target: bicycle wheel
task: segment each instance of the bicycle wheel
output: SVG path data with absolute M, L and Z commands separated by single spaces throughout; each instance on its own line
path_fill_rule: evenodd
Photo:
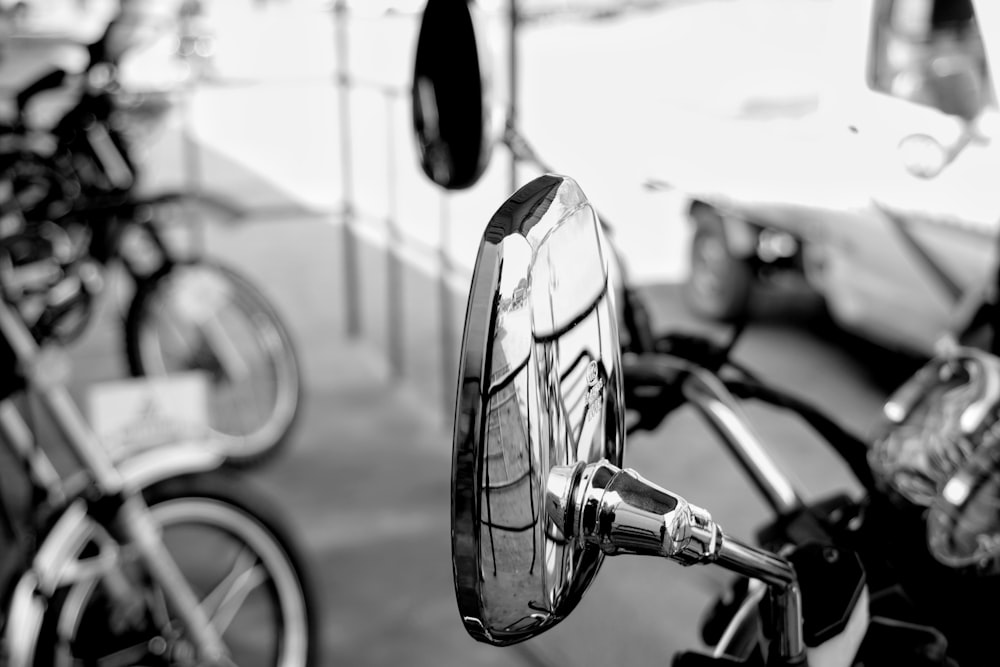
M 236 481 L 229 474 L 213 473 L 177 478 L 151 488 L 145 493 L 151 512 L 161 528 L 163 542 L 185 576 L 228 649 L 230 664 L 242 667 L 310 667 L 317 664 L 317 617 L 307 570 L 298 548 L 259 497 L 248 494 L 245 480 Z M 35 666 L 78 667 L 85 665 L 158 665 L 176 667 L 198 664 L 191 644 L 171 614 L 159 584 L 137 573 L 139 564 L 123 549 L 117 564 L 141 585 L 142 607 L 124 610 L 108 594 L 109 587 L 98 577 L 87 578 L 59 591 L 48 605 Z
M 287 440 L 299 412 L 301 381 L 294 345 L 278 314 L 259 290 L 236 272 L 215 262 L 203 262 L 170 265 L 139 285 L 129 309 L 126 325 L 126 348 L 130 372 L 135 376 L 157 376 L 188 371 L 204 371 L 210 380 L 209 411 L 210 427 L 225 441 L 230 462 L 237 465 L 251 465 L 274 455 Z

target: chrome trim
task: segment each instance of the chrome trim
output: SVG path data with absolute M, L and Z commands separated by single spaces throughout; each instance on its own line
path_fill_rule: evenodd
M 499 208 L 484 230 L 469 295 L 459 368 L 452 460 L 452 555 L 456 599 L 466 629 L 475 639 L 496 645 L 512 644 L 539 634 L 564 619 L 582 598 L 604 558 L 600 549 L 566 540 L 572 499 L 546 492 L 549 484 L 565 489 L 574 485 L 549 476 L 551 468 L 608 460 L 620 464 L 624 445 L 622 381 L 612 282 L 608 270 L 609 249 L 595 212 L 575 182 L 563 176 L 545 174 L 521 188 Z
M 558 508 L 558 512 L 549 518 L 567 528 L 566 537 L 582 546 L 596 545 L 607 555 L 632 554 L 659 556 L 687 565 L 715 563 L 729 570 L 761 581 L 768 585 L 776 630 L 771 646 L 782 658 L 795 660 L 805 655 L 801 595 L 796 573 L 791 563 L 777 555 L 726 536 L 706 510 L 690 504 L 683 498 L 644 479 L 634 471 L 620 469 L 605 461 L 595 463 L 553 468 L 546 489 L 545 508 Z

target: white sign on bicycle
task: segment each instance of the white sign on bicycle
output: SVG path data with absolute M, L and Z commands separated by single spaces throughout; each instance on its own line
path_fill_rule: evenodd
M 208 379 L 199 371 L 152 378 L 137 378 L 97 383 L 89 389 L 87 397 L 88 417 L 95 432 L 111 453 L 117 454 L 146 449 L 185 439 L 204 437 L 208 430 Z

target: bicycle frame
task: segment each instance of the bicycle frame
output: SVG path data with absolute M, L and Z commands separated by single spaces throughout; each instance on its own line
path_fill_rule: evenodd
M 142 498 L 142 484 L 183 472 L 196 472 L 219 466 L 224 458 L 203 445 L 175 450 L 170 447 L 140 455 L 133 460 L 115 461 L 86 421 L 63 384 L 53 374 L 51 358 L 47 358 L 9 304 L 0 299 L 0 334 L 10 346 L 29 389 L 40 398 L 41 404 L 81 464 L 82 479 L 62 480 L 51 460 L 35 444 L 31 432 L 9 397 L 0 403 L 0 430 L 28 467 L 30 473 L 52 502 L 63 508 L 59 517 L 34 556 L 30 570 L 18 582 L 11 605 L 6 636 L 12 665 L 29 665 L 44 612 L 44 596 L 83 575 L 114 574 L 120 544 L 125 544 L 136 553 L 149 575 L 158 582 L 202 657 L 208 664 L 227 664 L 225 647 L 178 567 L 161 543 L 159 530 Z M 94 537 L 102 545 L 100 556 L 78 560 L 81 547 Z

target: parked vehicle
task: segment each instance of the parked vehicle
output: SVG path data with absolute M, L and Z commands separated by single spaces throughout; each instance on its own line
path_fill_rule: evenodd
M 729 358 L 730 345 L 696 337 L 633 331 L 619 338 L 619 321 L 637 321 L 616 311 L 617 304 L 636 303 L 616 285 L 615 254 L 589 202 L 571 178 L 549 174 L 529 182 L 499 208 L 484 230 L 470 291 L 459 371 L 452 468 L 452 548 L 455 589 L 461 620 L 474 639 L 501 646 L 528 640 L 567 618 L 583 597 L 606 555 L 648 555 L 691 565 L 715 565 L 734 573 L 732 590 L 702 617 L 704 646 L 674 655 L 672 665 L 983 665 L 995 663 L 996 592 L 1000 526 L 995 512 L 1000 451 L 993 430 L 1000 401 L 1000 360 L 981 351 L 960 347 L 926 365 L 884 404 L 884 432 L 871 445 L 856 438 L 815 407 L 749 373 Z M 623 466 L 627 431 L 656 428 L 675 408 L 690 403 L 708 421 L 775 514 L 751 544 L 731 537 L 702 509 Z M 758 400 L 797 413 L 826 440 L 854 474 L 864 495 L 839 494 L 811 501 L 781 472 L 741 408 L 742 400 Z M 652 339 L 651 349 L 634 342 Z M 514 297 L 526 284 L 527 296 Z
M 107 448 L 80 413 L 64 384 L 69 362 L 60 346 L 41 346 L 18 313 L 19 293 L 9 294 L 27 268 L 12 264 L 6 239 L 0 241 L 0 355 L 3 370 L 0 391 L 0 435 L 23 468 L 31 493 L 26 516 L 5 514 L 4 587 L 2 622 L 4 664 L 11 666 L 105 664 L 142 665 L 256 665 L 274 667 L 305 667 L 317 664 L 317 614 L 309 569 L 285 516 L 251 481 L 225 466 L 225 444 L 212 439 L 165 442 L 155 446 Z M 33 405 L 44 411 L 42 423 L 54 425 L 63 440 L 44 441 L 32 428 Z M 71 264 L 64 279 L 70 281 L 79 266 Z
M 106 283 L 107 270 L 117 266 L 132 286 L 123 323 L 125 349 L 129 370 L 138 377 L 196 370 L 205 372 L 212 381 L 211 427 L 228 443 L 229 461 L 246 466 L 276 454 L 289 439 L 301 401 L 301 379 L 294 343 L 277 310 L 249 278 L 177 241 L 179 223 L 164 215 L 169 206 L 185 199 L 184 193 L 166 193 L 150 198 L 136 194 L 137 168 L 132 156 L 115 77 L 115 57 L 110 48 L 114 23 L 101 40 L 89 46 L 90 65 L 85 72 L 80 99 L 50 130 L 40 133 L 19 123 L 2 135 L 0 170 L 13 185 L 13 199 L 5 211 L 16 218 L 6 232 L 18 238 L 16 264 L 38 264 L 35 283 L 25 286 L 18 303 L 37 340 L 68 343 L 85 328 Z M 68 74 L 54 69 L 17 95 L 19 118 L 37 93 L 64 85 Z M 67 265 L 85 266 L 72 285 L 57 281 Z
M 497 209 L 483 231 L 468 298 L 459 369 L 453 439 L 451 515 L 452 563 L 459 617 L 472 638 L 501 647 L 531 639 L 566 619 L 581 601 L 607 555 L 648 555 L 690 565 L 716 565 L 734 574 L 732 591 L 710 608 L 701 632 L 706 646 L 672 656 L 674 665 L 985 665 L 995 663 L 996 596 L 1000 566 L 1000 522 L 996 513 L 1000 451 L 994 431 L 1000 406 L 1000 359 L 959 343 L 965 331 L 954 327 L 929 363 L 901 386 L 883 406 L 883 430 L 871 443 L 861 440 L 817 407 L 749 372 L 729 356 L 744 321 L 728 342 L 678 332 L 656 334 L 594 207 L 572 179 L 549 172 L 525 184 Z M 688 403 L 707 420 L 774 514 L 750 544 L 726 534 L 707 511 L 623 467 L 627 433 L 658 428 L 675 409 Z M 751 399 L 800 415 L 846 464 L 861 491 L 811 500 L 782 472 L 741 407 Z M 434 154 L 444 163 L 424 172 L 443 188 L 455 187 L 447 144 Z M 435 84 L 447 71 L 418 69 L 414 76 L 425 93 L 452 88 Z M 449 97 L 424 94 L 414 104 L 449 104 Z M 468 11 L 468 3 L 441 3 L 454 12 Z M 419 136 L 417 140 L 440 141 L 448 132 Z
M 887 346 L 929 355 L 958 300 L 991 279 L 997 258 L 1000 202 L 990 182 L 1000 163 L 996 93 L 998 16 L 993 4 L 979 0 L 865 0 L 829 4 L 826 36 L 817 35 L 828 51 L 827 68 L 816 73 L 821 82 L 818 112 L 800 118 L 706 122 L 704 140 L 689 142 L 695 151 L 678 150 L 666 156 L 651 183 L 681 192 L 693 225 L 690 277 L 685 286 L 689 305 L 707 318 L 731 321 L 748 314 L 757 285 L 776 285 L 788 278 L 805 283 L 823 297 L 835 322 Z

